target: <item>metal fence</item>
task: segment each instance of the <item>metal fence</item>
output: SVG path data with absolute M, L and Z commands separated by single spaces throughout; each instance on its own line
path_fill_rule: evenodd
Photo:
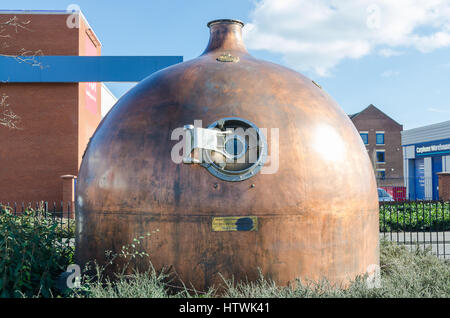
M 423 249 L 428 248 L 437 256 L 443 258 L 450 258 L 450 201 L 411 201 L 389 202 L 380 202 L 380 237 L 389 240 L 402 244 L 412 249 L 418 246 Z M 46 202 L 27 203 L 0 204 L 0 211 L 8 210 L 15 215 L 29 214 L 49 218 L 58 223 L 58 225 L 68 236 L 63 240 L 72 246 L 74 242 L 74 208 L 71 202 L 57 204 L 54 202 L 50 205 Z
M 450 201 L 433 200 L 427 201 L 413 201 L 391 202 L 380 202 L 380 237 L 402 244 L 413 250 L 416 246 L 423 249 L 428 248 L 437 256 L 443 258 L 450 258 Z
M 70 202 L 65 203 L 61 201 L 58 205 L 55 201 L 51 205 L 47 202 L 31 202 L 25 203 L 23 202 L 19 204 L 15 202 L 11 204 L 9 202 L 5 203 L 0 202 L 0 213 L 7 211 L 15 216 L 19 216 L 26 215 L 32 217 L 38 217 L 45 218 L 58 226 L 58 228 L 61 234 L 61 244 L 67 244 L 68 247 L 74 248 L 75 224 L 74 216 L 75 216 L 73 204 Z
M 10 210 L 14 215 L 19 215 L 31 210 L 38 211 L 45 213 L 49 215 L 57 216 L 61 218 L 64 217 L 74 218 L 74 208 L 71 202 L 67 202 L 66 205 L 62 200 L 58 205 L 55 201 L 51 206 L 48 202 L 41 201 L 39 202 L 22 202 L 19 204 L 15 202 L 11 204 L 9 202 L 5 203 L 0 202 L 0 211 L 6 208 Z

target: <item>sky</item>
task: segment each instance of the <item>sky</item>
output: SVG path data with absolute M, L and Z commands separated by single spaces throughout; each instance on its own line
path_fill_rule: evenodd
M 94 0 L 65 1 L 61 0 L 1 0 L 0 9 L 64 10 L 76 6 L 80 8 L 102 43 L 102 55 L 181 55 L 187 60 L 197 57 L 203 50 L 208 42 L 209 32 L 206 26 L 207 21 L 222 18 L 238 19 L 244 22 L 244 39 L 251 55 L 274 62 L 295 69 L 320 84 L 340 105 L 349 114 L 359 112 L 371 103 L 408 129 L 450 120 L 450 0 L 367 0 L 349 1 L 327 0 L 166 0 Z M 108 87 L 118 98 L 135 84 L 107 83 Z

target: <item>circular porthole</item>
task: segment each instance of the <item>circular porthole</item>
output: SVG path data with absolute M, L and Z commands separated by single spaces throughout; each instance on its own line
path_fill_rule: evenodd
M 226 153 L 235 159 L 238 159 L 245 155 L 246 149 L 246 144 L 244 139 L 238 135 L 237 134 L 233 134 L 232 136 L 226 138 L 224 144 L 224 148 Z
M 233 117 L 231 118 L 223 118 L 211 124 L 208 128 L 215 129 L 225 132 L 223 139 L 218 140 L 218 150 L 205 150 L 205 163 L 202 164 L 210 173 L 219 178 L 226 181 L 243 181 L 255 175 L 261 169 L 265 162 L 267 157 L 267 143 L 265 137 L 257 126 L 250 122 L 240 118 Z

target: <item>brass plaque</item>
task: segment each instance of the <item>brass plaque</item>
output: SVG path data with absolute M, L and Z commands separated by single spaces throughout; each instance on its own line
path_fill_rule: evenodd
M 258 229 L 257 216 L 234 216 L 230 217 L 212 217 L 212 231 L 216 232 L 229 231 L 257 231 Z
M 230 53 L 226 53 L 219 56 L 216 60 L 222 62 L 239 62 L 239 57 L 232 56 Z

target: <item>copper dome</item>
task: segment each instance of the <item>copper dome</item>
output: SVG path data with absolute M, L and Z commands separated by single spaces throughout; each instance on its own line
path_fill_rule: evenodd
M 211 39 L 202 55 L 194 59 L 165 69 L 151 75 L 121 98 L 99 125 L 87 149 L 79 172 L 76 199 L 76 257 L 79 264 L 95 259 L 102 262 L 105 250 L 117 251 L 136 237 L 158 228 L 158 234 L 143 242 L 143 248 L 147 250 L 155 267 L 171 266 L 183 282 L 200 290 L 221 282 L 218 272 L 229 278 L 255 280 L 258 276 L 258 267 L 268 277 L 283 285 L 297 278 L 317 280 L 324 277 L 333 282 L 344 282 L 366 272 L 371 265 L 379 263 L 378 248 L 378 204 L 375 177 L 367 152 L 358 133 L 346 114 L 326 92 L 306 77 L 288 68 L 252 57 L 246 50 L 241 37 L 242 22 L 234 20 L 217 20 L 209 23 Z M 249 164 L 239 168 L 231 163 L 228 167 L 191 163 L 175 163 L 172 159 L 173 147 L 180 141 L 172 139 L 172 133 L 176 128 L 189 127 L 197 120 L 201 120 L 205 129 L 221 126 L 252 126 L 266 133 L 257 134 L 259 167 Z M 229 148 L 238 153 L 247 147 L 245 139 L 230 142 Z M 272 165 L 273 171 L 264 174 L 260 169 Z M 137 267 L 147 267 L 147 263 L 138 263 Z M 248 174 L 232 172 L 241 169 Z M 278 148 L 278 159 L 273 155 Z

